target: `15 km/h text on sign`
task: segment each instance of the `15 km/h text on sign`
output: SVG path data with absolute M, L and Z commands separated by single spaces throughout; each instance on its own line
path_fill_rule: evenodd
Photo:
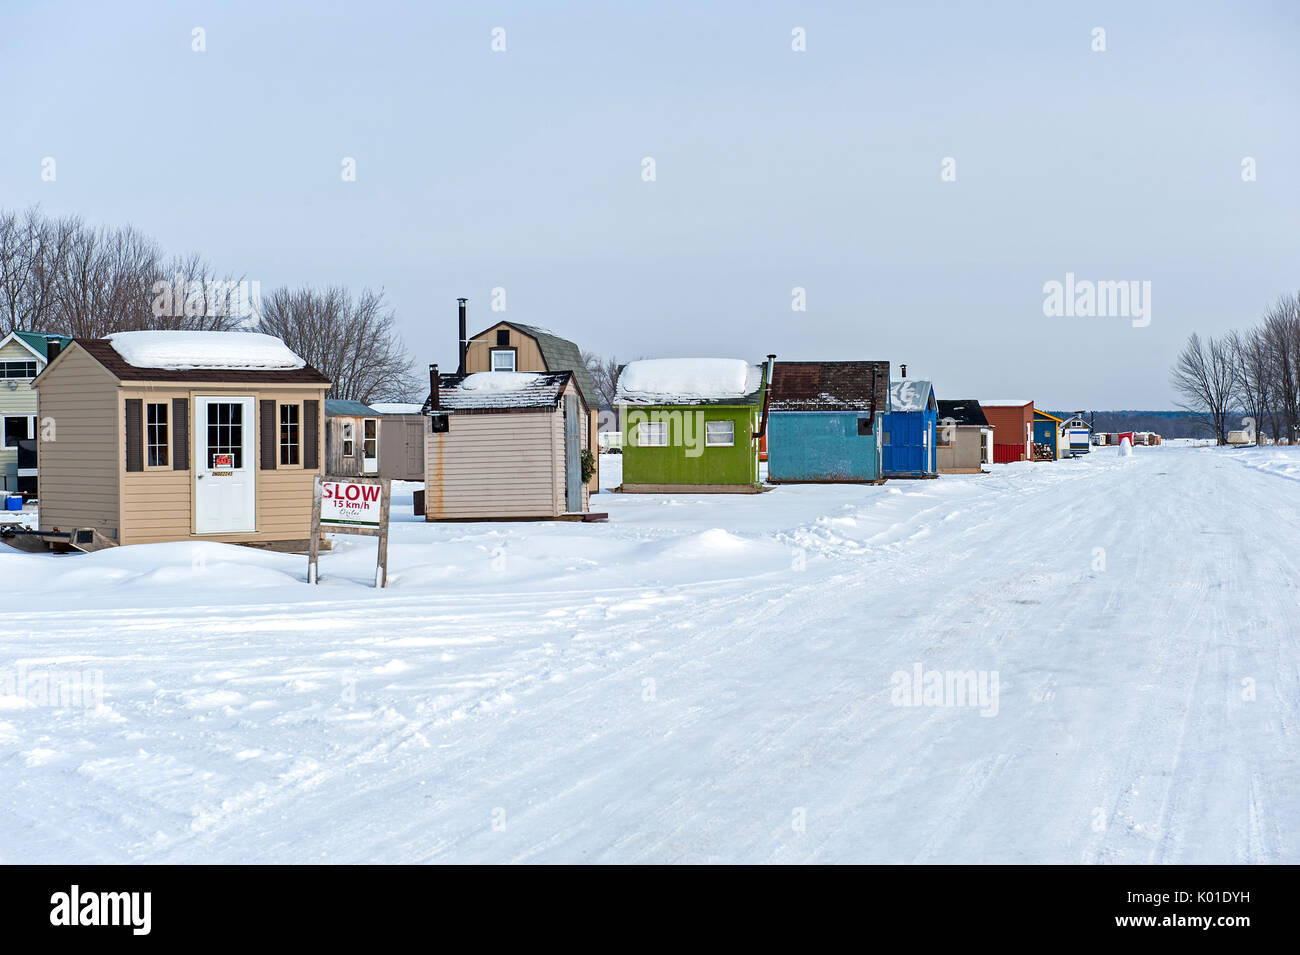
M 344 481 L 332 481 L 327 479 L 321 482 L 321 507 L 320 520 L 322 525 L 336 525 L 379 528 L 381 524 L 383 490 L 381 484 Z
M 319 551 L 322 533 L 374 536 L 378 542 L 375 587 L 386 587 L 388 530 L 391 505 L 391 480 L 372 477 L 338 477 L 317 475 L 314 480 L 309 542 L 307 583 L 319 583 Z

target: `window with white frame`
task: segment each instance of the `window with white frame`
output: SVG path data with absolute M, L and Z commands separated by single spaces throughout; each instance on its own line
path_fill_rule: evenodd
M 734 445 L 734 422 L 729 420 L 723 421 L 705 421 L 705 447 L 729 447 Z
M 516 371 L 516 353 L 514 349 L 493 349 L 491 352 L 491 371 Z
M 300 457 L 300 406 L 296 404 L 281 404 L 279 408 L 280 416 L 280 464 L 284 466 L 290 466 L 299 464 Z
M 668 443 L 668 429 L 666 421 L 638 422 L 637 443 L 639 447 L 666 447 Z
M 147 467 L 166 467 L 168 463 L 168 407 L 167 403 L 149 402 L 146 406 L 146 437 Z
M 15 360 L 0 362 L 0 379 L 31 379 L 37 376 L 37 361 Z
M 378 419 L 364 419 L 363 424 L 363 457 L 372 459 L 377 457 L 377 441 Z

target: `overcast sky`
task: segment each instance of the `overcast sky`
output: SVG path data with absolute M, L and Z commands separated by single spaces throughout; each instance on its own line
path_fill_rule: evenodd
M 273 286 L 334 283 L 385 289 L 417 362 L 455 363 L 456 296 L 471 298 L 471 332 L 504 318 L 545 326 L 602 355 L 888 360 L 934 379 L 939 397 L 1027 397 L 1048 408 L 1172 408 L 1167 369 L 1183 338 L 1251 324 L 1273 296 L 1300 288 L 1300 3 L 672 3 L 585 5 L 494 3 L 40 3 L 3 0 L 0 21 L 0 205 L 78 214 L 93 224 L 133 224 L 172 251 L 200 251 L 217 266 Z M 1045 317 L 1043 285 L 1070 272 L 1079 280 L 1151 282 L 1149 326 L 1127 317 Z M 490 311 L 495 287 L 506 289 L 506 312 Z M 806 311 L 792 311 L 792 289 L 806 289 Z M 41 181 L 44 158 L 55 158 L 56 181 Z M 1254 159 L 1257 181 L 1243 182 L 1243 158 Z M 504 27 L 505 51 L 493 52 L 493 28 Z M 355 159 L 356 181 L 342 179 L 344 157 Z M 1105 29 L 1105 52 L 1093 51 L 1095 27 Z M 193 29 L 202 27 L 206 51 L 193 51 Z M 940 176 L 947 157 L 955 160 L 955 182 Z M 791 49 L 796 27 L 806 35 L 806 51 Z

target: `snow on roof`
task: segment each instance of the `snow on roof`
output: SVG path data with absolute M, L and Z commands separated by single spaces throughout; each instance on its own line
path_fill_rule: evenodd
M 616 392 L 616 401 L 634 403 L 688 404 L 746 398 L 760 391 L 762 383 L 762 366 L 739 359 L 701 358 L 649 359 L 634 361 L 625 366 L 619 377 Z
M 861 412 L 884 411 L 888 409 L 889 365 L 888 361 L 777 361 L 773 365 L 769 409 L 774 412 L 856 411 Z
M 369 407 L 383 415 L 418 414 L 422 412 L 422 406 L 418 403 L 394 402 L 371 402 Z
M 900 379 L 890 383 L 890 412 L 908 412 L 925 410 L 934 387 L 929 379 Z
M 1023 407 L 1032 403 L 1032 399 L 996 399 L 994 400 L 980 400 L 981 407 Z
M 106 336 L 112 347 L 128 364 L 136 367 L 173 370 L 192 369 L 283 370 L 303 368 L 307 363 L 294 353 L 278 338 L 260 333 L 213 331 L 133 331 L 110 334 Z
M 556 373 L 485 372 L 470 374 L 463 378 L 453 375 L 440 376 L 439 399 L 439 411 L 555 407 L 573 373 L 564 371 Z
M 509 392 L 522 390 L 536 383 L 541 375 L 536 373 L 501 371 L 490 371 L 469 374 L 457 386 L 460 390 L 474 392 L 480 391 L 497 392 Z

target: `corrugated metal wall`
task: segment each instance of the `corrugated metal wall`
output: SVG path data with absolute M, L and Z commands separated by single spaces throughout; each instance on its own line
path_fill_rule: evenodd
M 768 426 L 768 480 L 774 482 L 854 482 L 878 480 L 880 476 L 876 450 L 876 433 L 881 427 L 881 415 L 877 415 L 865 434 L 859 434 L 858 418 L 869 419 L 869 415 L 857 412 L 775 412 L 770 415 Z

